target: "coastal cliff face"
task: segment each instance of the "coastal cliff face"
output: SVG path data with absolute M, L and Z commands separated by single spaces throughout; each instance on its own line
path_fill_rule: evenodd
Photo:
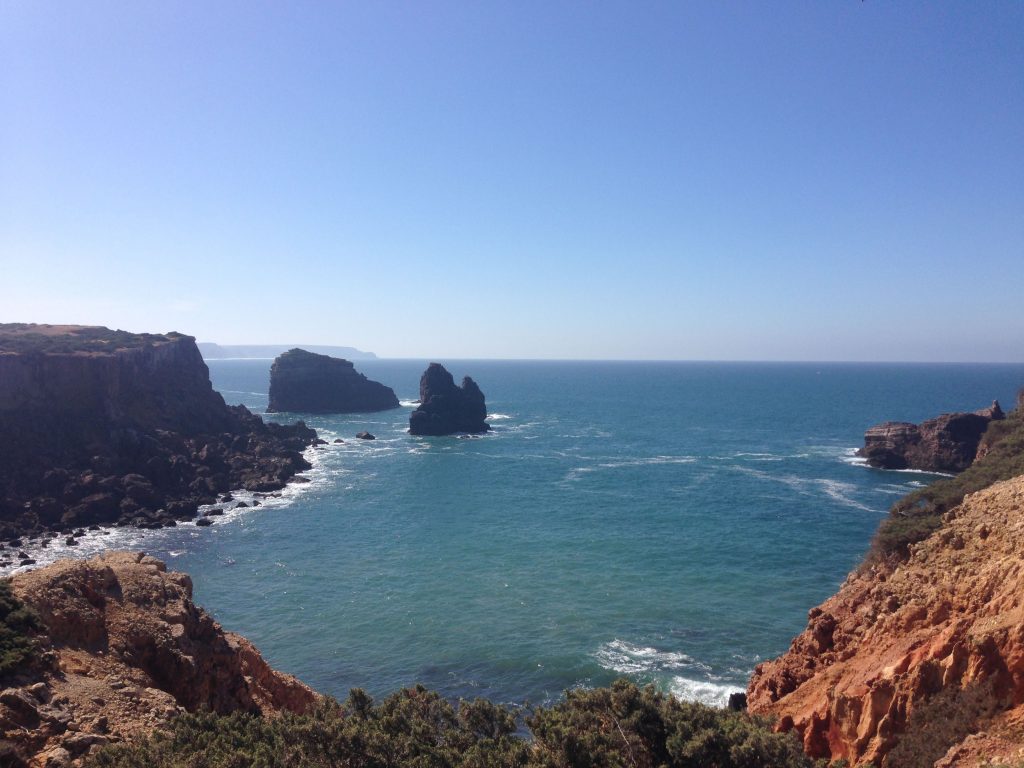
M 865 445 L 859 452 L 871 466 L 887 469 L 914 469 L 939 472 L 962 472 L 975 460 L 983 435 L 992 420 L 1002 420 L 1005 416 L 998 402 L 993 402 L 989 408 L 970 413 L 945 414 L 917 425 L 905 422 L 886 422 L 868 429 L 865 435 Z
M 484 395 L 472 378 L 464 377 L 461 386 L 456 386 L 452 375 L 439 363 L 431 363 L 420 379 L 420 405 L 410 416 L 410 435 L 438 436 L 462 433 L 482 433 L 491 429 L 486 422 L 487 412 Z
M 247 640 L 224 630 L 193 601 L 190 577 L 167 571 L 163 563 L 140 553 L 110 553 L 88 561 L 62 561 L 48 567 L 13 577 L 13 593 L 40 617 L 44 630 L 41 639 L 45 662 L 0 693 L 0 727 L 7 748 L 5 765 L 65 766 L 100 745 L 146 734 L 166 724 L 179 712 L 206 709 L 222 714 L 238 711 L 267 714 L 283 711 L 305 713 L 317 702 L 317 694 L 294 678 L 272 670 Z
M 78 526 L 124 522 L 151 528 L 194 516 L 199 504 L 212 502 L 216 494 L 241 486 L 256 491 L 276 490 L 309 465 L 299 453 L 315 439 L 315 433 L 301 424 L 289 427 L 265 423 L 243 407 L 229 407 L 211 385 L 207 369 L 191 336 L 136 334 L 91 327 L 0 324 L 0 539 L 56 529 L 71 532 Z
M 270 373 L 269 400 L 268 412 L 282 411 L 319 414 L 375 412 L 399 407 L 399 402 L 392 389 L 357 372 L 350 361 L 313 353 L 300 349 L 293 349 L 275 358 Z
M 937 765 L 979 766 L 986 759 L 1024 760 L 1024 475 L 972 494 L 945 516 L 943 527 L 930 537 L 911 546 L 909 559 L 898 564 L 879 564 L 851 575 L 837 594 L 809 613 L 809 625 L 781 658 L 759 665 L 748 688 L 749 711 L 773 718 L 781 730 L 796 730 L 810 756 L 894 766 Z

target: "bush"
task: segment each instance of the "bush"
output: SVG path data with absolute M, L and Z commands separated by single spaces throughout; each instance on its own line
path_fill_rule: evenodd
M 338 766 L 376 768 L 571 768 L 578 766 L 745 768 L 811 768 L 794 737 L 773 733 L 766 723 L 737 712 L 680 702 L 649 687 L 642 689 L 622 679 L 609 688 L 569 692 L 564 701 L 548 709 L 538 708 L 526 720 L 533 734 L 533 742 L 516 735 L 517 721 L 513 711 L 485 700 L 462 702 L 456 708 L 437 694 L 419 686 L 396 693 L 377 705 L 362 691 L 354 690 L 344 705 L 327 702 L 309 715 L 266 718 L 243 714 L 220 716 L 207 713 L 181 715 L 168 733 L 157 733 L 135 743 L 105 747 L 86 761 L 90 768 L 269 768 Z
M 36 644 L 30 634 L 41 627 L 37 616 L 14 596 L 8 580 L 0 580 L 0 680 L 31 667 L 36 655 Z
M 955 477 L 939 480 L 902 498 L 894 504 L 887 519 L 883 521 L 873 541 L 869 559 L 906 558 L 911 544 L 926 538 L 941 526 L 941 518 L 944 513 L 961 503 L 965 496 L 988 487 L 994 483 L 1024 474 L 1024 407 L 1018 406 L 1003 420 L 991 422 L 982 438 L 979 452 L 984 454 L 967 469 Z

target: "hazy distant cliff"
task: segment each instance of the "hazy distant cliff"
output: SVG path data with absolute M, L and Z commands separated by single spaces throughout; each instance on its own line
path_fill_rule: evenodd
M 342 346 L 318 345 L 222 345 L 206 342 L 199 342 L 197 346 L 204 359 L 222 359 L 241 358 L 268 359 L 273 358 L 295 347 L 300 347 L 310 352 L 348 359 L 374 359 L 378 357 L 372 352 L 365 352 L 352 347 Z

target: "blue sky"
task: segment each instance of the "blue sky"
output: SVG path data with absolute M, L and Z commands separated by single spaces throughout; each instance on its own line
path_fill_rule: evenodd
M 347 344 L 395 357 L 1024 361 L 1024 2 L 888 2 L 537 3 L 0 2 L 0 6 L 0 321 L 76 322 L 151 331 L 177 330 L 222 343 Z

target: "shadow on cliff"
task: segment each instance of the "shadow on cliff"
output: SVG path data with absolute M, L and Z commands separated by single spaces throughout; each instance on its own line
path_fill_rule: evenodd
M 989 721 L 1008 706 L 1007 692 L 999 687 L 994 677 L 984 681 L 943 689 L 915 707 L 907 722 L 905 731 L 898 736 L 895 745 L 882 762 L 883 768 L 930 768 L 947 753 L 949 749 L 970 735 L 984 729 Z

